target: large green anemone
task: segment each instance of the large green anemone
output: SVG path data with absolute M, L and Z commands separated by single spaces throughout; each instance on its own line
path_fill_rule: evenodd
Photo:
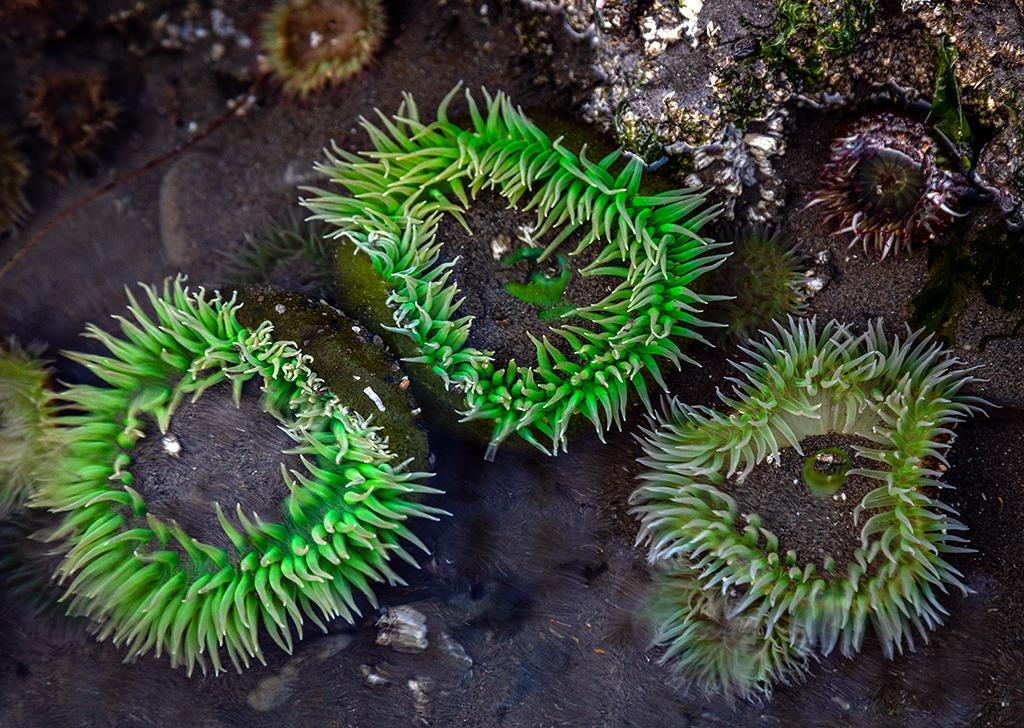
M 39 358 L 39 351 L 34 348 L 24 349 L 13 337 L 0 342 L 0 517 L 4 517 L 13 509 L 21 505 L 35 487 L 51 457 L 46 439 L 46 432 L 51 421 L 51 396 L 46 387 L 50 372 L 48 364 Z
M 374 605 L 373 582 L 401 582 L 388 563 L 393 555 L 415 564 L 403 541 L 425 548 L 405 522 L 411 517 L 433 518 L 442 511 L 417 502 L 417 495 L 440 492 L 418 483 L 426 474 L 408 472 L 368 420 L 336 398 L 310 368 L 311 360 L 293 342 L 276 340 L 269 321 L 249 330 L 238 324 L 236 300 L 187 289 L 181 278 L 165 281 L 162 291 L 143 287 L 153 312 L 149 315 L 129 293 L 131 317 L 119 317 L 120 338 L 90 325 L 87 335 L 101 342 L 112 355 L 70 354 L 107 385 L 75 385 L 63 393 L 56 435 L 65 448 L 61 476 L 42 486 L 32 504 L 63 516 L 50 535 L 64 556 L 55 577 L 65 585 L 70 614 L 87 616 L 97 624 L 97 635 L 125 646 L 130 658 L 153 651 L 170 654 L 171 664 L 222 670 L 221 650 L 239 670 L 253 658 L 262 661 L 261 629 L 287 651 L 307 618 L 324 629 L 324 621 L 340 616 L 352 622 L 360 592 Z M 159 513 L 169 498 L 184 497 L 171 483 L 175 461 L 201 445 L 174 418 L 223 388 L 237 408 L 250 381 L 263 391 L 258 401 L 288 445 L 278 453 L 281 468 L 274 485 L 283 496 L 260 513 L 246 513 L 240 503 L 202 500 L 203 490 L 189 481 L 188 493 L 200 491 L 191 510 L 204 527 L 190 529 Z M 250 466 L 243 471 L 249 482 L 230 495 L 267 504 L 269 488 Z M 154 450 L 165 459 L 143 479 L 137 471 Z M 251 451 L 219 453 L 218 461 L 246 460 Z
M 395 117 L 380 116 L 382 128 L 363 120 L 374 149 L 356 154 L 334 147 L 319 169 L 344 192 L 320 190 L 303 204 L 372 259 L 373 268 L 388 286 L 395 331 L 411 341 L 414 354 L 407 360 L 429 366 L 444 383 L 465 395 L 464 420 L 493 420 L 488 457 L 514 432 L 546 453 L 566 448 L 566 433 L 573 416 L 582 412 L 600 433 L 622 422 L 631 389 L 649 406 L 647 376 L 663 387 L 659 361 L 676 365 L 692 361 L 679 345 L 684 340 L 705 341 L 698 329 L 710 325 L 699 317 L 706 302 L 718 299 L 693 290 L 697 279 L 723 262 L 721 247 L 702 238 L 699 231 L 718 211 L 702 207 L 706 195 L 693 189 L 641 194 L 643 162 L 633 157 L 616 171 L 622 150 L 591 162 L 584 147 L 577 155 L 549 137 L 502 94 L 486 95 L 482 109 L 468 92 L 469 129 L 451 122 L 447 113 L 458 86 L 442 101 L 434 121 L 422 122 L 414 101 L 408 94 Z M 592 260 L 578 272 L 584 276 L 606 276 L 618 282 L 603 300 L 560 312 L 561 326 L 529 334 L 537 361 L 529 366 L 495 359 L 493 353 L 467 345 L 474 317 L 457 314 L 461 304 L 457 260 L 444 261 L 437 225 L 448 214 L 468 228 L 464 216 L 481 190 L 497 191 L 511 208 L 537 213 L 530 240 L 540 251 L 532 263 L 538 266 L 568 250 L 570 258 L 590 249 Z M 575 246 L 565 243 L 576 234 Z
M 872 625 L 886 654 L 914 646 L 915 632 L 925 639 L 945 613 L 938 597 L 951 586 L 968 591 L 946 556 L 965 550 L 953 509 L 936 499 L 955 426 L 985 403 L 960 391 L 973 378 L 957 359 L 929 338 L 916 334 L 889 340 L 877 321 L 860 337 L 833 321 L 817 332 L 814 320 L 792 320 L 746 347 L 750 360 L 736 365 L 743 374 L 730 396 L 721 395 L 725 411 L 672 402 L 664 419 L 645 435 L 642 483 L 632 498 L 642 522 L 638 540 L 648 546 L 651 560 L 687 559 L 704 590 L 734 595 L 731 616 L 746 615 L 762 622 L 767 639 L 783 629 L 828 653 L 838 644 L 845 655 L 858 650 L 867 626 Z M 801 489 L 799 466 L 770 498 L 757 498 L 762 479 L 780 471 L 789 457 L 803 465 L 806 508 L 777 507 L 781 496 Z M 822 527 L 827 531 L 849 530 L 851 543 L 847 553 L 792 548 L 801 534 Z M 842 514 L 846 497 L 835 490 L 844 478 L 859 485 L 863 497 L 851 499 L 849 518 Z M 835 447 L 816 449 L 823 436 L 851 446 L 852 458 L 834 456 Z M 826 508 L 827 516 L 814 516 L 814 507 Z
M 736 612 L 737 598 L 716 590 L 705 589 L 697 571 L 683 559 L 672 559 L 660 565 L 655 576 L 656 593 L 652 605 L 652 616 L 658 621 L 653 643 L 665 648 L 659 663 L 670 665 L 677 674 L 694 682 L 707 692 L 747 698 L 769 695 L 775 682 L 794 682 L 806 673 L 812 653 L 806 639 L 783 621 L 768 627 L 768 616 L 748 610 Z

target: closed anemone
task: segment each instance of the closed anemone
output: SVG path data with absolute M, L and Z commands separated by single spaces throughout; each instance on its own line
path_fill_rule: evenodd
M 948 557 L 965 550 L 964 527 L 951 507 L 937 500 L 955 426 L 986 403 L 960 391 L 975 379 L 956 357 L 919 332 L 889 339 L 876 321 L 859 337 L 833 320 L 818 331 L 814 320 L 790 320 L 772 333 L 746 343 L 747 360 L 734 364 L 742 375 L 729 394 L 720 394 L 724 409 L 695 407 L 672 401 L 664 416 L 645 432 L 642 483 L 631 497 L 642 526 L 638 537 L 653 562 L 681 558 L 691 563 L 703 590 L 736 594 L 730 614 L 763 619 L 763 629 L 769 637 L 782 627 L 827 654 L 837 647 L 847 656 L 859 650 L 866 631 L 872 628 L 887 656 L 912 647 L 943 621 L 942 596 L 951 589 L 968 591 Z M 789 507 L 788 490 L 808 507 Z
M 129 660 L 146 653 L 167 654 L 172 665 L 220 672 L 228 662 L 239 669 L 264 659 L 260 640 L 265 636 L 289 652 L 307 621 L 323 629 L 330 618 L 356 619 L 363 599 L 375 606 L 375 584 L 403 582 L 392 568 L 393 556 L 416 565 L 405 544 L 427 549 L 409 528 L 409 518 L 435 518 L 444 512 L 419 502 L 419 496 L 440 492 L 421 483 L 427 474 L 410 472 L 367 418 L 334 396 L 310 367 L 312 360 L 293 343 L 276 339 L 270 321 L 249 330 L 238 323 L 236 300 L 187 288 L 180 278 L 166 281 L 161 289 L 143 286 L 150 313 L 130 294 L 129 316 L 119 317 L 120 337 L 90 326 L 86 334 L 106 346 L 110 355 L 70 354 L 105 384 L 71 386 L 61 395 L 57 439 L 64 449 L 60 474 L 45 483 L 31 502 L 62 517 L 47 536 L 62 558 L 55 575 L 70 613 L 91 619 L 98 636 L 123 647 Z

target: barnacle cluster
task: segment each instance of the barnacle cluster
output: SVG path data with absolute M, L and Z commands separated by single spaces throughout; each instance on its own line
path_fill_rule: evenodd
M 25 197 L 25 186 L 30 175 L 27 163 L 13 138 L 0 129 L 0 235 L 15 228 L 20 223 L 29 207 Z
M 419 495 L 440 492 L 419 483 L 426 474 L 408 472 L 369 420 L 337 399 L 310 368 L 310 357 L 290 342 L 276 339 L 270 321 L 249 329 L 238 324 L 236 300 L 188 289 L 181 278 L 165 281 L 162 290 L 143 287 L 152 315 L 130 295 L 129 317 L 119 317 L 120 338 L 90 325 L 87 335 L 103 343 L 111 355 L 71 354 L 107 386 L 75 385 L 62 392 L 56 437 L 64 448 L 61 474 L 42 485 L 31 504 L 62 516 L 48 536 L 63 557 L 54 577 L 63 585 L 69 614 L 88 617 L 100 637 L 124 646 L 131 658 L 153 651 L 168 654 L 173 665 L 222 671 L 224 653 L 237 670 L 262 657 L 261 631 L 289 652 L 306 619 L 323 628 L 325 619 L 358 615 L 360 592 L 374 605 L 374 582 L 402 582 L 388 563 L 394 555 L 415 565 L 403 542 L 426 549 L 405 522 L 412 517 L 433 518 L 443 512 L 417 501 Z M 237 408 L 250 394 L 249 381 L 263 390 L 258 405 L 275 423 L 284 443 L 274 487 L 264 487 L 250 463 L 241 473 L 248 480 L 226 495 L 250 503 L 255 496 L 264 507 L 246 512 L 240 502 L 217 502 L 191 472 L 188 490 L 167 487 L 174 461 L 199 445 L 178 421 L 218 390 L 229 393 Z M 157 450 L 164 459 L 156 476 L 143 474 L 143 461 Z M 217 460 L 245 460 L 251 451 L 267 456 L 261 442 Z
M 94 163 L 99 152 L 108 144 L 121 116 L 121 108 L 110 96 L 107 81 L 101 74 L 64 72 L 41 77 L 30 90 L 25 105 L 27 121 L 36 128 L 39 137 L 50 146 L 48 162 L 51 174 L 61 178 L 80 164 Z
M 743 340 L 769 325 L 773 320 L 780 320 L 791 314 L 799 314 L 805 306 L 805 279 L 800 265 L 801 259 L 796 247 L 782 238 L 778 230 L 755 226 L 747 226 L 723 237 L 733 241 L 732 254 L 720 270 L 722 280 L 721 289 L 734 298 L 720 304 L 723 322 L 727 324 L 729 335 L 738 340 Z
M 380 46 L 385 31 L 386 19 L 383 3 L 379 0 L 280 0 L 264 22 L 263 39 L 268 69 L 282 80 L 286 91 L 303 97 L 322 88 L 342 82 L 362 69 Z
M 761 656 L 745 668 L 722 669 L 719 646 L 698 639 L 709 619 L 707 600 L 727 603 L 723 613 L 757 631 L 765 646 L 789 644 L 795 659 L 810 646 L 828 655 L 837 645 L 845 655 L 858 651 L 870 625 L 888 656 L 909 646 L 941 622 L 944 611 L 939 598 L 950 586 L 967 591 L 947 556 L 964 550 L 955 511 L 935 498 L 954 427 L 985 403 L 960 391 L 973 378 L 950 353 L 920 334 L 889 340 L 877 321 L 860 337 L 833 321 L 817 332 L 815 320 L 792 320 L 747 346 L 749 360 L 736 365 L 743 375 L 730 395 L 721 395 L 725 411 L 672 402 L 663 420 L 645 434 L 642 482 L 632 498 L 642 523 L 638 541 L 647 545 L 652 562 L 682 560 L 687 582 L 676 612 L 665 618 L 660 637 L 683 674 L 705 680 L 710 687 L 742 692 L 769 690 L 768 682 L 795 661 L 786 659 L 777 670 L 764 669 Z M 852 513 L 855 531 L 848 553 L 798 553 L 778 511 L 770 518 L 743 506 L 745 494 L 757 489 L 758 469 L 789 454 L 808 459 L 822 477 L 811 479 L 819 494 L 834 491 L 834 476 L 863 479 L 864 494 Z M 852 442 L 855 468 L 817 446 L 821 435 Z M 708 595 L 685 596 L 692 586 Z M 798 532 L 815 524 L 803 523 L 794 528 Z
M 924 124 L 910 118 L 890 113 L 877 113 L 863 118 L 832 146 L 830 159 L 823 169 L 820 184 L 808 206 L 821 205 L 828 221 L 836 221 L 840 227 L 836 234 L 852 234 L 850 246 L 862 243 L 865 253 L 870 249 L 882 257 L 910 248 L 913 242 L 933 240 L 952 218 L 961 214 L 955 209 L 959 198 L 967 191 L 967 181 L 960 175 L 943 168 L 937 145 Z
M 394 118 L 381 117 L 382 128 L 363 121 L 375 149 L 357 154 L 335 147 L 319 169 L 348 194 L 320 190 L 303 204 L 372 259 L 377 275 L 385 281 L 396 331 L 415 345 L 410 361 L 425 365 L 465 397 L 464 420 L 493 420 L 488 457 L 514 432 L 546 453 L 565 447 L 570 419 L 582 412 L 600 433 L 623 420 L 631 389 L 649 406 L 646 376 L 663 385 L 658 360 L 677 365 L 690 360 L 677 342 L 703 339 L 698 328 L 710 325 L 698 318 L 704 305 L 717 297 L 697 294 L 694 282 L 723 261 L 720 246 L 702 238 L 699 231 L 717 210 L 703 207 L 704 194 L 693 189 L 642 194 L 642 162 L 634 158 L 614 172 L 621 153 L 616 151 L 595 162 L 569 151 L 534 124 L 502 94 L 486 95 L 483 109 L 468 92 L 469 129 L 449 121 L 448 111 L 458 86 L 441 103 L 435 121 L 422 122 L 414 100 L 408 95 Z M 532 236 L 541 263 L 563 252 L 563 243 L 575 233 L 581 237 L 569 257 L 593 247 L 599 252 L 578 274 L 607 276 L 619 281 L 604 300 L 566 310 L 550 333 L 571 350 L 566 352 L 543 332 L 528 333 L 536 354 L 536 364 L 496 361 L 492 353 L 467 345 L 473 318 L 456 314 L 460 306 L 456 261 L 440 262 L 443 243 L 436 233 L 443 216 L 462 218 L 482 189 L 497 192 L 514 208 L 537 213 Z
M 43 470 L 52 457 L 46 434 L 52 421 L 51 395 L 47 387 L 50 374 L 49 365 L 39 357 L 40 352 L 34 348 L 23 348 L 13 337 L 5 341 L 0 341 L 0 519 L 22 504 L 43 477 Z

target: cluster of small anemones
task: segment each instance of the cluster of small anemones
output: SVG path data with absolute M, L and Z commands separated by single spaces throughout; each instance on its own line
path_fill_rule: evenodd
M 937 145 L 924 124 L 909 118 L 889 113 L 879 113 L 868 116 L 854 124 L 847 134 L 832 145 L 831 157 L 823 169 L 820 184 L 808 206 L 820 205 L 826 212 L 826 221 L 840 224 L 836 234 L 852 234 L 851 246 L 860 243 L 866 252 L 871 249 L 883 257 L 910 248 L 913 243 L 934 240 L 951 219 L 961 214 L 956 210 L 957 202 L 968 190 L 968 182 L 959 174 L 943 168 Z
M 960 391 L 973 378 L 947 350 L 917 333 L 890 341 L 877 322 L 859 337 L 832 321 L 818 332 L 814 320 L 793 320 L 745 347 L 750 359 L 736 365 L 743 375 L 729 395 L 721 395 L 725 411 L 673 402 L 661 421 L 645 434 L 642 483 L 632 498 L 642 523 L 637 541 L 647 545 L 652 563 L 669 565 L 686 578 L 677 584 L 668 576 L 670 597 L 658 635 L 669 661 L 710 688 L 745 694 L 769 691 L 771 682 L 801 670 L 815 648 L 827 654 L 838 645 L 845 655 L 857 651 L 869 625 L 888 655 L 909 646 L 941 622 L 945 611 L 937 598 L 950 586 L 967 591 L 946 556 L 965 550 L 954 511 L 933 496 L 943 485 L 938 468 L 953 440 L 951 428 L 985 403 Z M 875 482 L 854 513 L 869 513 L 860 530 L 860 544 L 848 563 L 802 561 L 758 514 L 742 512 L 730 491 L 764 461 L 778 462 L 782 448 L 799 448 L 807 438 L 837 433 L 866 439 L 872 446 L 856 447 L 857 455 L 875 465 L 850 471 Z M 707 637 L 717 630 L 738 643 L 738 653 L 723 653 L 723 643 Z

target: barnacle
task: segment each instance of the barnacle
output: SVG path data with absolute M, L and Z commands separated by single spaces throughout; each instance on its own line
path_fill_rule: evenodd
M 40 351 L 35 348 L 23 348 L 13 337 L 0 342 L 0 518 L 21 504 L 38 484 L 52 456 L 45 435 L 52 422 L 51 395 L 46 385 L 51 373 L 47 362 L 39 358 Z
M 749 360 L 735 365 L 743 374 L 730 395 L 721 395 L 725 411 L 672 402 L 663 421 L 645 434 L 642 483 L 632 497 L 641 525 L 638 541 L 647 545 L 651 561 L 681 558 L 690 561 L 704 591 L 736 594 L 730 615 L 749 615 L 760 622 L 767 639 L 775 639 L 780 628 L 828 653 L 838 645 L 845 655 L 859 650 L 867 626 L 872 625 L 886 655 L 914 646 L 915 632 L 926 640 L 928 631 L 941 623 L 944 610 L 938 598 L 951 586 L 968 591 L 946 556 L 966 550 L 955 511 L 935 498 L 955 426 L 986 403 L 961 391 L 973 378 L 950 353 L 917 332 L 889 341 L 877 321 L 860 337 L 832 321 L 818 334 L 814 320 L 792 320 L 745 347 Z M 824 475 L 807 484 L 823 495 L 806 494 L 799 522 L 785 532 L 788 513 L 781 513 L 772 494 L 759 493 L 763 467 L 776 472 L 788 459 Z M 835 526 L 814 515 L 814 503 L 834 514 L 835 502 L 827 494 L 835 489 L 835 476 L 857 483 L 863 493 L 847 520 Z M 849 549 L 841 553 L 810 547 L 794 548 L 800 534 L 825 525 L 841 546 L 840 529 L 851 531 Z M 822 439 L 837 442 L 852 453 L 853 468 L 821 446 Z M 800 494 L 798 479 L 781 481 L 782 491 Z
M 29 177 L 29 171 L 26 160 L 19 150 L 14 140 L 4 131 L 0 129 L 0 234 L 10 231 L 20 223 L 29 207 L 25 197 L 25 186 Z
M 801 313 L 805 306 L 804 278 L 801 268 L 799 254 L 794 246 L 783 239 L 777 230 L 769 230 L 757 225 L 734 230 L 723 238 L 733 240 L 732 254 L 719 271 L 720 289 L 734 297 L 719 305 L 723 312 L 720 317 L 728 326 L 729 335 L 742 341 L 773 322 L 789 315 Z
M 652 615 L 658 622 L 653 644 L 666 648 L 658 662 L 669 665 L 680 677 L 691 680 L 707 692 L 749 698 L 770 694 L 773 685 L 778 682 L 792 682 L 804 676 L 813 653 L 806 640 L 783 620 L 770 627 L 766 616 L 753 609 L 736 611 L 737 597 L 704 587 L 698 572 L 684 560 L 674 559 L 661 564 L 655 574 L 656 594 L 651 606 Z
M 321 225 L 294 219 L 263 234 L 247 237 L 240 246 L 227 255 L 223 269 L 223 277 L 228 283 L 270 285 L 276 288 L 320 296 L 332 286 L 333 242 L 325 239 Z
M 702 207 L 706 194 L 692 189 L 645 194 L 640 191 L 643 163 L 634 157 L 614 172 L 622 151 L 614 151 L 596 162 L 587 159 L 585 147 L 576 155 L 545 134 L 502 94 L 487 95 L 482 109 L 468 92 L 469 129 L 448 121 L 448 110 L 459 89 L 458 85 L 440 105 L 435 122 L 422 122 L 413 98 L 407 95 L 395 117 L 380 115 L 382 128 L 363 121 L 375 149 L 357 154 L 334 147 L 319 169 L 349 194 L 313 189 L 317 196 L 303 201 L 316 217 L 338 227 L 334 235 L 347 239 L 370 258 L 377 276 L 385 283 L 395 331 L 413 344 L 409 361 L 429 367 L 444 383 L 465 396 L 464 420 L 493 421 L 487 457 L 492 458 L 498 445 L 514 433 L 547 453 L 564 448 L 571 418 L 582 412 L 600 433 L 622 422 L 631 389 L 649 406 L 647 376 L 664 387 L 658 360 L 678 366 L 691 360 L 678 344 L 684 340 L 706 341 L 698 329 L 710 325 L 699 317 L 704 305 L 720 298 L 695 291 L 696 280 L 722 263 L 721 245 L 703 239 L 699 231 L 718 211 Z M 493 352 L 469 345 L 473 316 L 456 314 L 461 305 L 457 260 L 446 259 L 438 225 L 453 218 L 469 230 L 465 215 L 483 192 L 500 196 L 508 207 L 537 214 L 527 247 L 539 249 L 531 263 L 544 265 L 562 254 L 591 256 L 578 276 L 605 276 L 614 282 L 603 300 L 554 311 L 558 325 L 527 333 L 534 364 L 497 360 Z M 519 295 L 547 297 L 536 285 Z M 557 272 L 548 283 L 533 280 L 541 288 L 557 285 Z
M 889 253 L 911 248 L 913 242 L 934 240 L 952 218 L 962 214 L 955 210 L 957 201 L 966 193 L 968 185 L 963 176 L 943 168 L 937 145 L 924 124 L 909 118 L 889 113 L 878 113 L 866 117 L 855 124 L 847 135 L 834 142 L 829 160 L 822 171 L 820 184 L 808 206 L 821 205 L 829 222 L 836 221 L 841 225 L 836 234 L 852 234 L 851 246 L 861 242 L 866 253 L 870 248 L 885 258 Z
M 286 91 L 303 96 L 327 86 L 342 82 L 363 68 L 380 45 L 385 31 L 386 17 L 381 0 L 280 0 L 264 22 L 263 43 L 267 54 L 266 63 L 270 70 L 282 80 Z
M 374 605 L 373 583 L 402 581 L 388 563 L 394 555 L 415 565 L 403 542 L 426 548 L 405 523 L 410 517 L 434 518 L 444 512 L 416 501 L 417 495 L 440 492 L 418 482 L 427 474 L 408 472 L 369 420 L 337 399 L 310 368 L 311 358 L 289 341 L 276 340 L 270 321 L 248 330 L 238 323 L 236 300 L 187 289 L 181 278 L 165 281 L 162 291 L 143 286 L 153 313 L 149 315 L 130 293 L 130 317 L 119 317 L 121 338 L 90 325 L 86 334 L 102 343 L 111 355 L 70 354 L 108 386 L 73 385 L 62 394 L 56 439 L 64 446 L 61 474 L 40 488 L 31 505 L 62 515 L 49 537 L 63 556 L 55 576 L 64 587 L 69 613 L 94 621 L 98 637 L 124 646 L 130 659 L 149 652 L 169 654 L 172 665 L 222 671 L 222 649 L 237 670 L 262 657 L 260 631 L 289 652 L 306 619 L 325 629 L 324 620 L 357 616 L 360 592 Z M 189 425 L 204 416 L 202 407 L 230 401 L 239 411 L 235 425 L 218 433 L 234 450 L 190 464 L 185 458 L 202 448 L 202 436 Z M 204 481 L 192 466 L 206 463 L 217 469 Z M 260 437 L 256 443 L 237 433 L 248 429 Z M 265 446 L 272 437 L 280 444 L 276 452 Z
M 104 77 L 95 73 L 58 73 L 41 77 L 29 92 L 25 107 L 28 123 L 37 128 L 38 136 L 51 147 L 48 162 L 51 174 L 61 178 L 78 164 L 95 162 L 98 154 L 109 142 L 121 114 L 121 108 L 111 97 Z

